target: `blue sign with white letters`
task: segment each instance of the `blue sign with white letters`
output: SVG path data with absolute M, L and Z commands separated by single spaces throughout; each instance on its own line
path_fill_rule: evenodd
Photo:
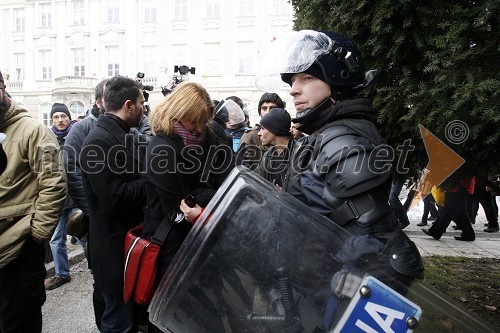
M 366 276 L 361 283 L 358 291 L 349 304 L 333 331 L 343 333 L 361 332 L 376 333 L 380 332 L 389 333 L 406 333 L 414 331 L 407 326 L 407 319 L 413 317 L 418 321 L 422 313 L 422 311 L 420 307 L 395 291 L 372 276 Z M 360 291 L 362 287 L 367 287 L 370 291 L 369 296 L 365 297 L 361 296 Z

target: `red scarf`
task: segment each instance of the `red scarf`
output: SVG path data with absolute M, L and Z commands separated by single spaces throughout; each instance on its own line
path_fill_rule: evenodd
M 186 146 L 197 145 L 201 145 L 205 142 L 206 136 L 206 134 L 204 130 L 200 135 L 195 135 L 186 130 L 181 124 L 181 123 L 177 121 L 178 122 L 174 122 L 174 129 L 176 133 L 177 134 L 181 137 L 183 141 Z

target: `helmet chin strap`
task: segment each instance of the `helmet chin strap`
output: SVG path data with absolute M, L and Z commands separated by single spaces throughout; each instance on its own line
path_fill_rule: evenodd
M 310 135 L 317 129 L 322 127 L 326 122 L 330 116 L 329 112 L 324 112 L 331 110 L 335 103 L 335 101 L 332 97 L 327 98 L 317 106 L 314 108 L 309 108 L 299 113 L 292 121 L 294 123 L 301 124 L 296 128 L 300 131 Z

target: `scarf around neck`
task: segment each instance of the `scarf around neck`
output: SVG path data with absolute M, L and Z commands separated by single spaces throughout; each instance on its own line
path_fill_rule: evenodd
M 203 132 L 199 135 L 195 135 L 186 130 L 181 124 L 180 122 L 176 121 L 174 123 L 174 129 L 176 134 L 180 136 L 183 142 L 186 146 L 195 145 L 202 145 L 205 141 L 206 137 L 206 133 L 205 131 Z
M 68 134 L 72 127 L 76 122 L 76 120 L 72 120 L 71 119 L 70 124 L 65 130 L 61 131 L 57 130 L 55 126 L 52 126 L 52 130 L 55 135 L 59 138 L 65 138 Z

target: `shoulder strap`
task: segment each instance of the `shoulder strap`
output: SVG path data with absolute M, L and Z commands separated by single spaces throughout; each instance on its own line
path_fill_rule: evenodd
M 151 239 L 151 242 L 156 244 L 160 246 L 163 245 L 163 244 L 171 229 L 173 225 L 174 224 L 165 217 L 160 224 L 155 233 Z

